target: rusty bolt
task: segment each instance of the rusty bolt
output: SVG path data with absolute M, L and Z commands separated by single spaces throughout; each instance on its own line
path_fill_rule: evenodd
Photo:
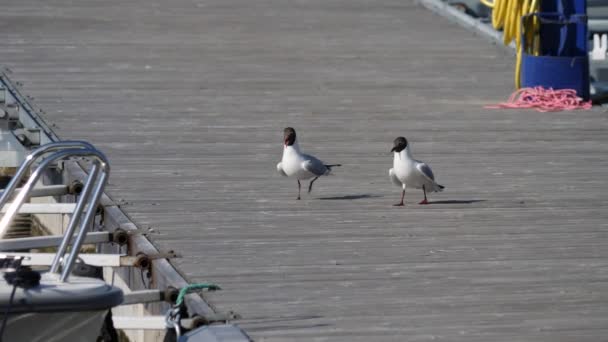
M 128 241 L 128 233 L 124 230 L 120 228 L 117 228 L 112 234 L 112 242 L 113 242 L 121 246 L 126 244 Z
M 68 187 L 68 193 L 72 195 L 77 195 L 81 193 L 83 189 L 83 183 L 79 180 L 75 180 L 71 182 L 71 183 Z
M 136 261 L 134 262 L 134 266 L 142 269 L 146 269 L 150 267 L 151 263 L 151 261 L 149 257 L 145 254 L 140 252 L 141 253 L 137 253 L 136 257 Z
M 176 288 L 169 286 L 171 287 L 167 287 L 163 293 L 163 300 L 169 303 L 175 303 L 177 299 L 179 294 L 179 290 Z

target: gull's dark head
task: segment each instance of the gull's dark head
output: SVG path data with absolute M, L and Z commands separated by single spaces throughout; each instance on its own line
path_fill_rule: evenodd
M 408 143 L 405 137 L 399 137 L 394 140 L 394 144 L 392 150 L 391 148 L 391 152 L 398 152 L 398 153 L 404 150 L 408 145 Z
M 284 129 L 284 145 L 287 146 L 292 146 L 295 142 L 296 138 L 296 134 L 295 129 L 291 127 L 288 127 Z

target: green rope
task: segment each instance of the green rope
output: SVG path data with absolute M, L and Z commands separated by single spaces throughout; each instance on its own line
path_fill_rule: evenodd
M 182 288 L 179 293 L 177 298 L 175 304 L 177 307 L 181 306 L 184 300 L 185 295 L 190 292 L 201 289 L 207 289 L 211 291 L 220 290 L 221 290 L 220 286 L 212 283 L 199 283 L 195 284 L 192 284 Z

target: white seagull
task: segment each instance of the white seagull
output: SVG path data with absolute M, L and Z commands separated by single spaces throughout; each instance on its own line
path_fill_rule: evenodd
M 277 171 L 283 176 L 289 177 L 294 176 L 297 178 L 298 186 L 298 195 L 297 200 L 301 199 L 300 195 L 301 185 L 300 180 L 306 180 L 314 177 L 310 183 L 308 189 L 309 194 L 312 189 L 313 182 L 321 176 L 328 175 L 334 166 L 341 166 L 341 164 L 336 164 L 328 165 L 313 156 L 302 153 L 296 139 L 296 133 L 293 128 L 288 127 L 284 129 L 284 146 L 282 160 L 277 165 Z
M 397 186 L 402 187 L 401 201 L 394 206 L 403 206 L 406 186 L 412 187 L 418 189 L 422 189 L 424 193 L 424 200 L 418 204 L 428 204 L 426 192 L 438 192 L 443 191 L 444 187 L 436 182 L 431 168 L 426 164 L 413 158 L 406 138 L 399 137 L 394 140 L 394 145 L 391 150 L 394 154 L 393 168 L 389 169 L 389 175 L 392 182 Z

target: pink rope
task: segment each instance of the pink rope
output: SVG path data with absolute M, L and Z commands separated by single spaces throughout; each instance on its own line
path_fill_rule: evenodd
M 551 88 L 548 89 L 539 86 L 532 88 L 523 88 L 516 91 L 511 95 L 507 102 L 500 103 L 495 105 L 486 106 L 483 108 L 494 109 L 505 108 L 510 109 L 533 108 L 540 112 L 550 112 L 567 110 L 586 109 L 591 109 L 592 105 L 591 101 L 583 101 L 582 98 L 578 97 L 574 89 L 565 89 L 555 90 Z

